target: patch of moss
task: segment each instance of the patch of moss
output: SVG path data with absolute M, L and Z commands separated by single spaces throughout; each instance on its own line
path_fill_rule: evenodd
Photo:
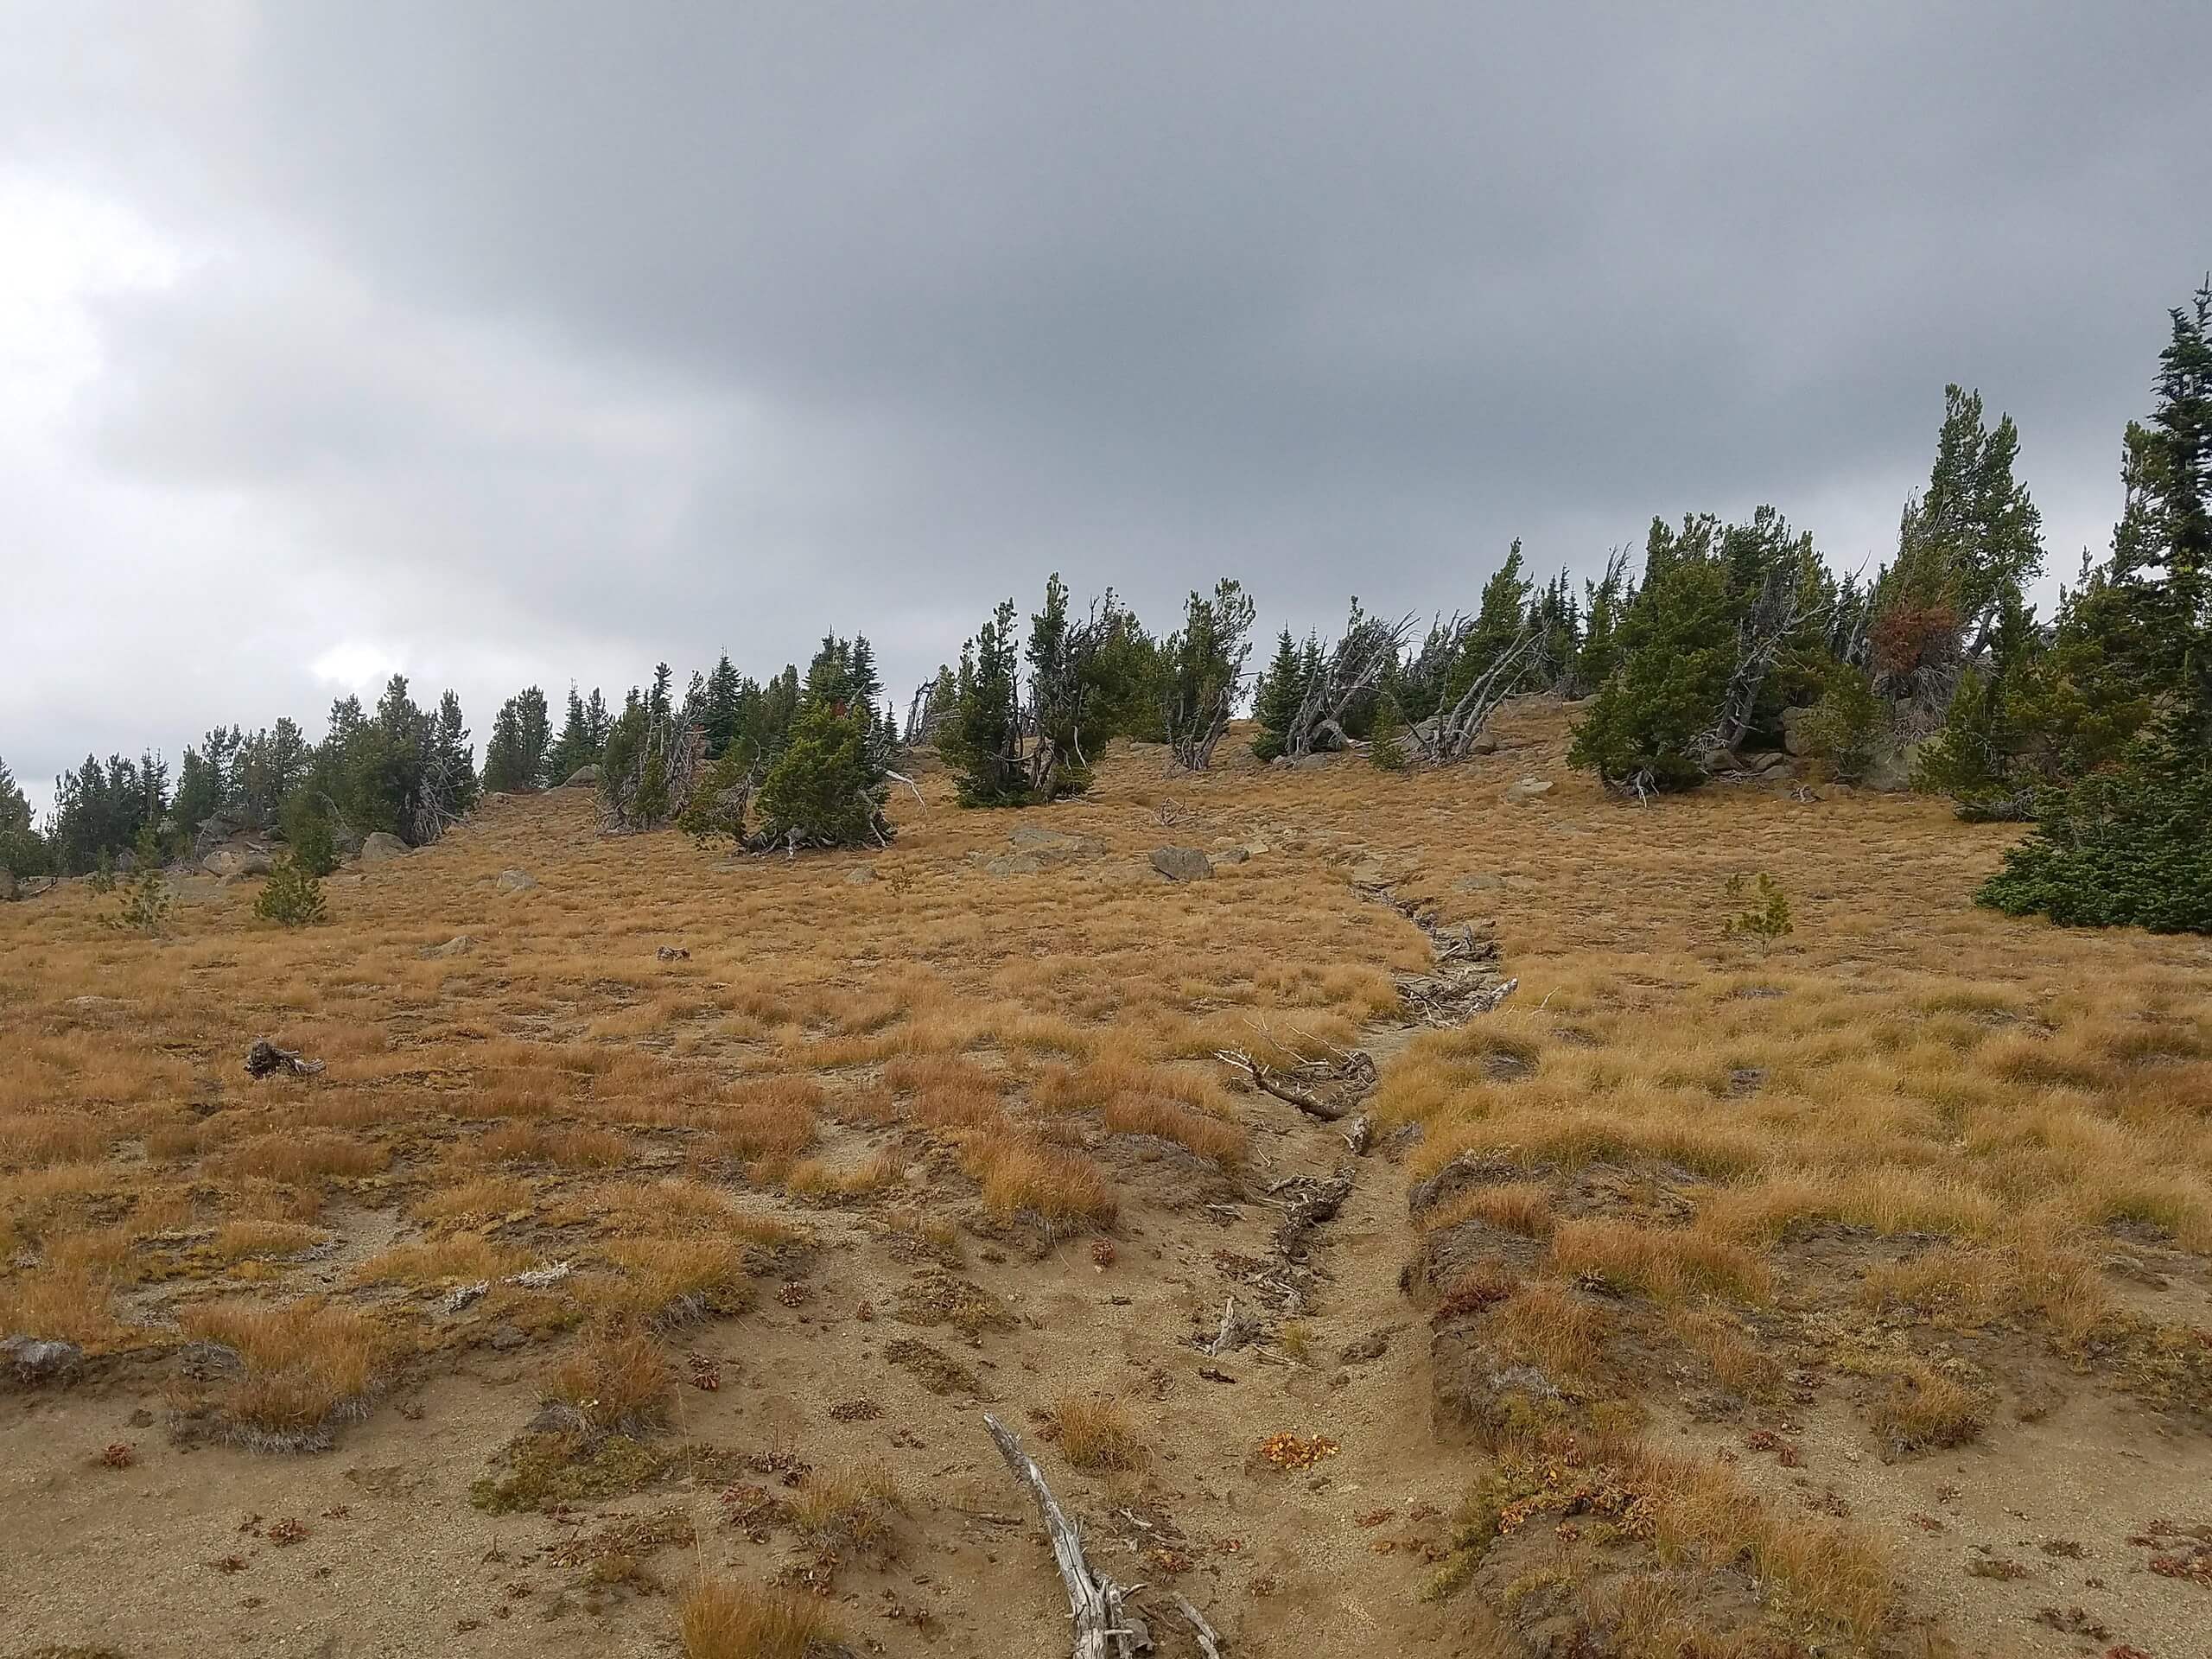
M 472 1484 L 470 1495 L 474 1506 L 493 1514 L 549 1510 L 569 1504 L 626 1496 L 689 1473 L 706 1481 L 728 1481 L 742 1468 L 737 1453 L 703 1443 L 669 1443 L 613 1434 L 594 1435 L 569 1432 L 525 1434 L 511 1444 L 503 1454 L 505 1472 L 481 1478 Z

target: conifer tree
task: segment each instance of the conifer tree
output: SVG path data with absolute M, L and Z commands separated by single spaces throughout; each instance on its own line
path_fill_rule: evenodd
M 1272 760 L 1284 753 L 1285 737 L 1298 712 L 1306 690 L 1305 660 L 1287 626 L 1280 632 L 1275 652 L 1255 682 L 1254 715 L 1260 730 L 1251 743 L 1252 752 L 1262 760 Z

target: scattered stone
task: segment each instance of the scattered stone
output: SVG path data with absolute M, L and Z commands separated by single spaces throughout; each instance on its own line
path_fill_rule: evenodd
M 1802 756 L 1808 753 L 1809 739 L 1802 729 L 1804 720 L 1814 712 L 1810 707 L 1789 707 L 1782 710 L 1781 720 L 1783 734 L 1783 748 L 1789 756 Z
M 1454 884 L 1457 890 L 1463 892 L 1475 892 L 1492 890 L 1503 887 L 1503 878 L 1494 874 L 1484 873 L 1471 873 L 1460 877 Z
M 19 1382 L 29 1383 L 52 1381 L 69 1374 L 81 1360 L 84 1353 L 78 1344 L 61 1339 L 41 1339 L 20 1334 L 0 1343 L 0 1358 L 7 1362 Z
M 474 936 L 464 934 L 454 938 L 442 944 L 425 948 L 417 954 L 423 959 L 450 958 L 471 953 L 478 942 Z
M 375 864 L 410 855 L 413 849 L 398 836 L 378 830 L 363 838 L 359 855 L 364 864 Z
M 1196 848 L 1163 847 L 1155 849 L 1150 855 L 1151 867 L 1172 881 L 1183 882 L 1211 878 L 1214 863 L 1206 853 Z
M 982 868 L 986 874 L 995 878 L 1039 874 L 1045 868 L 1043 861 L 1034 854 L 1024 853 L 996 855 L 985 861 Z
M 1483 733 L 1473 739 L 1468 747 L 1468 753 L 1476 755 L 1489 755 L 1496 753 L 1500 747 L 1499 741 L 1493 734 Z
M 1765 1080 L 1767 1073 L 1764 1068 L 1747 1067 L 1733 1069 L 1731 1073 L 1728 1092 L 1732 1097 L 1741 1098 L 1757 1092 Z
M 457 1314 L 486 1294 L 490 1287 L 489 1281 L 463 1285 L 456 1287 L 445 1297 L 442 1306 L 444 1313 Z
M 1241 845 L 1215 851 L 1211 856 L 1215 864 L 1241 864 L 1248 861 L 1250 856 L 1249 849 Z
M 687 948 L 664 945 L 658 948 L 656 954 L 658 961 L 664 963 L 690 960 L 690 953 Z
M 537 889 L 540 885 L 537 880 L 525 872 L 517 869 L 509 869 L 502 872 L 497 879 L 495 885 L 497 891 L 503 893 L 517 893 Z
M 596 787 L 600 780 L 601 772 L 598 765 L 593 764 L 579 767 L 564 780 L 564 787 Z
M 488 1345 L 497 1351 L 505 1352 L 513 1351 L 527 1345 L 529 1339 L 525 1333 L 514 1325 L 502 1324 L 492 1329 L 486 1339 Z
M 226 879 L 269 874 L 273 862 L 266 853 L 255 849 L 232 846 L 219 846 L 207 854 L 200 861 L 200 867 L 209 874 Z
M 1518 779 L 1503 792 L 1501 798 L 1504 804 L 1521 804 L 1550 792 L 1554 786 L 1551 779 L 1529 776 Z
M 186 1344 L 177 1352 L 176 1359 L 179 1369 L 189 1380 L 206 1382 L 233 1379 L 243 1375 L 245 1369 L 243 1355 L 227 1344 L 211 1341 L 197 1341 Z
M 1317 752 L 1290 759 L 1289 764 L 1293 770 L 1313 771 L 1325 768 L 1329 765 L 1332 758 L 1328 753 Z
M 575 1407 L 563 1402 L 550 1401 L 543 1403 L 524 1427 L 524 1433 L 530 1434 L 588 1436 L 590 1432 L 590 1421 Z
M 873 867 L 862 865 L 848 871 L 842 879 L 845 884 L 858 887 L 874 883 L 880 880 Z
M 1788 755 L 1778 752 L 1754 752 L 1742 755 L 1738 763 L 1744 770 L 1755 774 L 1766 772 L 1779 768 L 1787 768 L 1789 762 Z

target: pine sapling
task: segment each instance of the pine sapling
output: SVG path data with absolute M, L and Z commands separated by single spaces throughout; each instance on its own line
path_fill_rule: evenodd
M 1725 889 L 1729 903 L 1747 906 L 1726 921 L 1723 931 L 1730 937 L 1746 937 L 1758 941 L 1763 957 L 1770 952 L 1776 941 L 1794 931 L 1789 901 L 1783 887 L 1764 872 L 1759 872 L 1755 888 L 1742 872 L 1731 877 Z

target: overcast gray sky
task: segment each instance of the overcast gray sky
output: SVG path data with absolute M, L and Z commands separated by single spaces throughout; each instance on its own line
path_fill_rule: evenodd
M 2024 463 L 2063 574 L 2109 534 L 2122 423 L 2142 411 L 2165 319 L 2212 261 L 2212 176 L 2203 126 L 2212 8 L 2201 4 L 1476 7 L 1461 4 L 794 4 L 0 0 L 0 753 L 36 794 L 88 750 L 181 748 L 210 723 L 296 715 L 318 733 L 330 699 L 404 668 L 423 696 L 454 685 L 481 741 L 499 700 L 524 684 L 626 687 L 665 657 L 683 675 L 725 648 L 755 673 L 800 658 L 825 629 L 868 632 L 901 696 L 1007 593 L 1029 604 L 1055 567 L 1083 594 L 1111 583 L 1163 626 L 1188 588 L 1232 572 L 1257 590 L 1263 626 L 1328 625 L 1355 590 L 1375 608 L 1466 605 L 1516 534 L 1536 567 L 1591 570 L 1656 514 L 1776 503 L 1845 567 L 1885 555 L 1904 493 L 1925 472 L 1947 379 L 1974 385 L 2021 422 Z

